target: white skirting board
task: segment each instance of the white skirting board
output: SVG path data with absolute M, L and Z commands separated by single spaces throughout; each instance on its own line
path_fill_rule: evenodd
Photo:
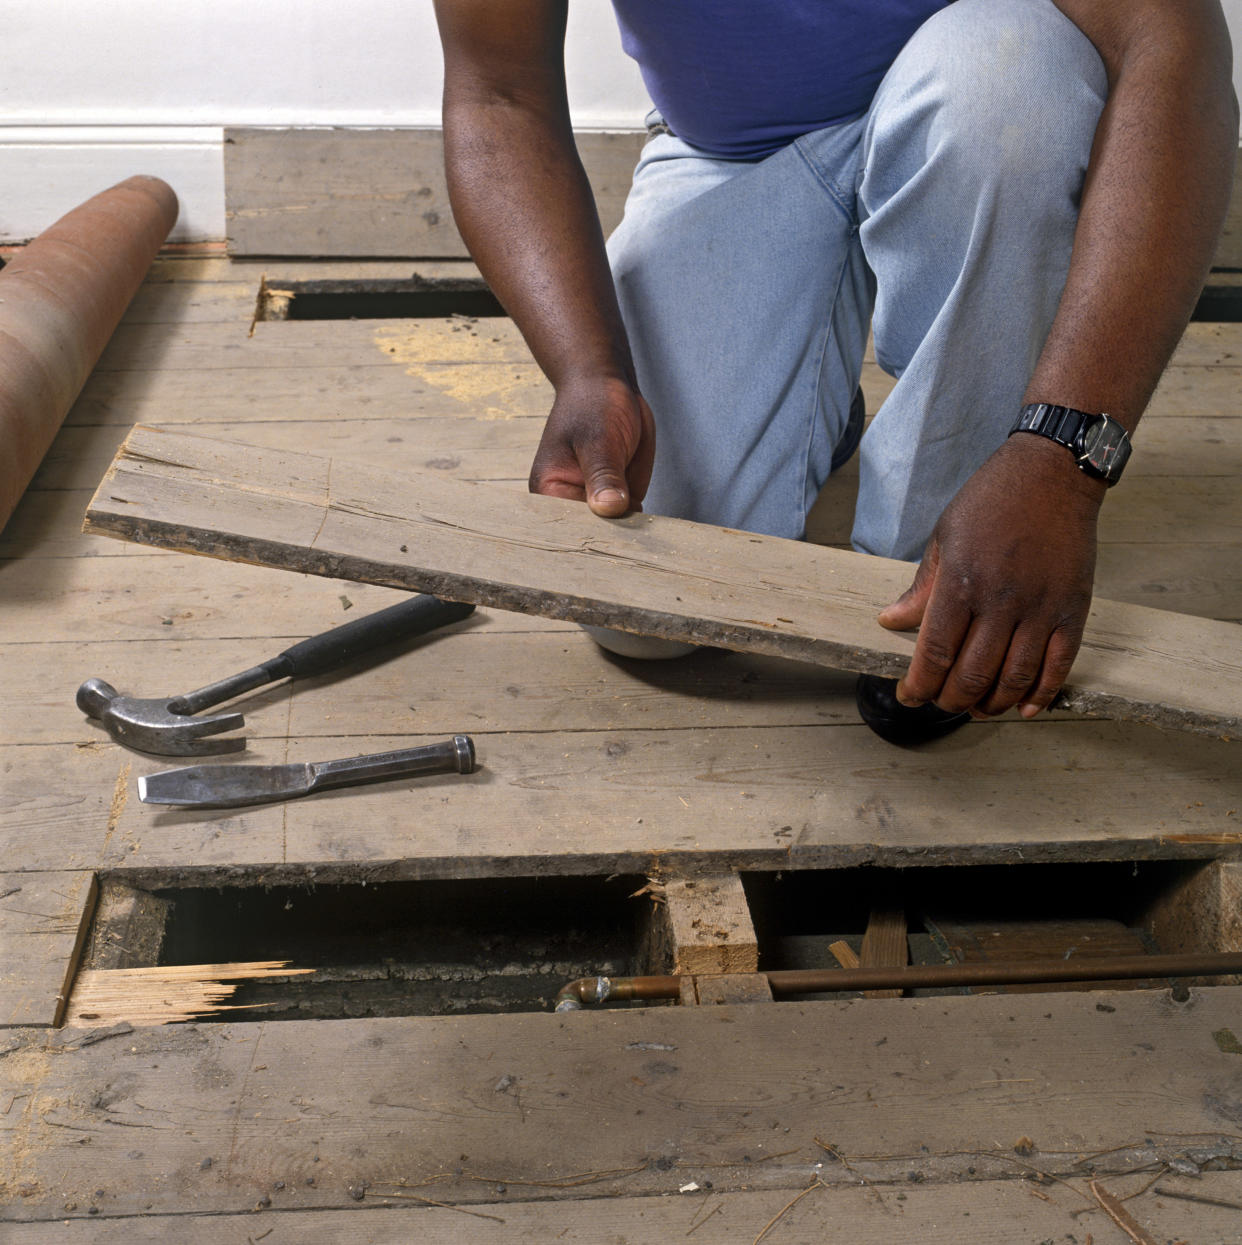
M 26 242 L 82 201 L 135 173 L 152 174 L 166 180 L 177 193 L 182 208 L 170 241 L 218 240 L 224 237 L 223 128 L 214 126 L 47 126 L 0 127 L 0 244 Z

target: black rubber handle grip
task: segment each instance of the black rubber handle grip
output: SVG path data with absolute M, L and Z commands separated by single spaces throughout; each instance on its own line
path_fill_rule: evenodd
M 420 635 L 468 617 L 475 608 L 473 604 L 443 601 L 429 594 L 420 594 L 296 644 L 262 665 L 274 678 L 308 676 L 339 668 L 361 655 L 390 642 Z

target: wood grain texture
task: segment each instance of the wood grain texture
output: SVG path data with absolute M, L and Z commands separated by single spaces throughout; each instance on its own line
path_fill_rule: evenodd
M 766 975 L 755 972 L 738 972 L 696 976 L 691 981 L 691 990 L 694 996 L 694 1004 L 700 1006 L 719 1006 L 729 1004 L 741 1004 L 750 1005 L 774 1002 L 774 997 Z M 688 992 L 683 981 L 682 1004 L 689 1002 L 686 996 Z
M 667 1193 L 685 1183 L 711 1180 L 718 1191 L 804 1188 L 817 1176 L 832 1186 L 858 1186 L 859 1176 L 904 1189 L 913 1170 L 928 1184 L 964 1177 L 1009 1178 L 1034 1169 L 1072 1180 L 1091 1162 L 1097 1179 L 1176 1158 L 1197 1164 L 1234 1155 L 1242 1102 L 1242 1070 L 1212 1034 L 1237 1025 L 1242 988 L 1193 991 L 1187 1004 L 1173 1003 L 1167 991 L 772 1004 L 754 1007 L 668 1007 L 551 1015 L 169 1026 L 118 1033 L 67 1028 L 54 1042 L 10 1030 L 0 1035 L 0 1145 L 4 1181 L 24 1189 L 2 1212 L 13 1220 L 83 1218 L 93 1203 L 105 1218 L 178 1211 L 241 1213 L 266 1195 L 277 1208 L 321 1210 L 352 1206 L 351 1187 L 369 1203 L 404 1189 L 484 1211 L 509 1196 L 553 1199 Z M 852 1166 L 830 1160 L 817 1138 L 829 1142 Z M 1021 1137 L 1031 1141 L 1027 1158 L 1013 1152 Z
M 1234 187 L 1222 234 L 1213 263 L 1213 267 L 1227 269 L 1242 270 L 1242 158 L 1235 167 Z
M 860 967 L 904 967 L 909 961 L 906 910 L 896 895 L 886 895 L 870 912 L 862 943 L 859 961 Z M 903 991 L 878 989 L 863 992 L 865 998 L 900 998 Z
M 161 810 L 129 798 L 113 824 L 107 808 L 118 768 L 130 765 L 129 792 L 136 774 L 167 767 L 155 758 L 124 757 L 113 744 L 87 750 L 68 745 L 17 749 L 11 773 L 16 784 L 35 787 L 28 798 L 0 809 L 0 829 L 26 867 L 75 865 L 124 870 L 134 886 L 234 884 L 257 875 L 273 882 L 668 872 L 702 869 L 796 869 L 1238 856 L 1242 849 L 1242 783 L 1232 745 L 1118 723 L 1058 722 L 969 727 L 950 745 L 898 754 L 863 726 L 474 733 L 482 768 L 470 777 L 430 778 L 331 792 L 292 803 L 244 810 Z M 266 763 L 321 759 L 432 741 L 421 736 L 252 739 L 243 762 Z
M 11 1026 L 51 1026 L 61 1023 L 70 982 L 80 957 L 94 905 L 95 880 L 92 872 L 62 870 L 43 873 L 0 873 L 0 1024 Z
M 880 629 L 875 614 L 906 587 L 910 568 L 898 562 L 648 515 L 603 522 L 575 503 L 514 493 L 501 495 L 480 485 L 428 476 L 395 475 L 333 459 L 249 447 L 140 426 L 133 429 L 87 510 L 86 531 L 164 547 L 340 578 L 388 584 L 497 607 L 882 675 L 898 675 L 907 664 L 914 637 Z M 1063 703 L 1066 708 L 1231 738 L 1242 729 L 1242 646 L 1236 626 L 1097 599 Z
M 1143 955 L 1151 953 L 1152 945 L 1141 931 L 1115 919 L 1092 917 L 1041 918 L 1009 921 L 994 919 L 961 920 L 932 913 L 927 917 L 958 962 L 975 963 L 990 961 L 1021 963 Z M 1146 980 L 1065 983 L 1066 990 L 1158 988 L 1166 982 Z M 1002 986 L 964 987 L 974 993 L 1036 993 L 1041 987 L 1022 984 Z M 1156 942 L 1160 951 L 1169 953 L 1173 949 L 1162 942 Z M 1196 950 L 1211 950 L 1215 947 L 1200 945 Z
M 393 256 L 460 258 L 468 253 L 453 223 L 443 168 L 443 141 L 440 129 L 260 129 L 229 127 L 225 131 L 224 162 L 228 248 L 231 255 L 372 257 Z M 579 152 L 593 189 L 605 233 L 618 223 L 645 133 L 641 130 L 611 133 L 581 132 L 576 136 Z
M 239 703 L 247 715 L 247 764 L 322 758 L 393 748 L 467 729 L 475 736 L 484 770 L 436 787 L 403 782 L 339 792 L 266 809 L 170 812 L 133 799 L 135 775 L 166 767 L 159 759 L 125 753 L 82 717 L 71 700 L 77 681 L 96 673 L 139 695 L 169 693 L 252 664 L 298 636 L 287 631 L 278 642 L 179 642 L 153 619 L 151 641 L 75 646 L 72 671 L 52 652 L 41 659 L 62 678 L 33 695 L 20 689 L 26 646 L 11 646 L 4 686 L 16 688 L 14 732 L 24 720 L 44 723 L 23 747 L 9 741 L 0 828 L 6 848 L 23 867 L 144 870 L 150 882 L 232 876 L 230 866 L 286 876 L 494 876 L 646 870 L 671 859 L 697 867 L 814 868 L 866 863 L 927 864 L 1236 854 L 1242 847 L 1242 782 L 1232 745 L 1124 724 L 1067 720 L 974 725 L 932 749 L 896 752 L 856 721 L 848 677 L 812 670 L 800 689 L 802 666 L 743 655 L 701 654 L 676 667 L 626 669 L 605 659 L 580 633 L 502 631 L 497 624 L 551 628 L 559 625 L 500 613 L 373 668 L 257 693 Z M 304 622 L 316 626 L 317 602 L 307 597 Z M 409 809 L 418 808 L 418 833 L 409 829 Z
M 216 419 L 220 408 L 200 408 L 192 422 L 197 435 L 236 439 L 274 449 L 290 444 L 313 445 L 316 452 L 341 452 L 357 462 L 394 469 L 399 466 L 469 479 L 525 482 L 544 423 L 543 411 L 501 419 L 473 415 L 457 400 L 441 393 L 441 410 L 434 410 L 434 393 L 424 391 L 420 414 L 377 415 L 371 408 L 345 409 L 340 401 L 330 401 L 337 418 L 309 418 L 324 394 L 309 384 L 295 399 L 271 401 L 265 418 Z M 1142 498 L 1144 512 L 1165 506 L 1164 525 L 1168 525 L 1167 502 L 1187 478 L 1224 478 L 1232 481 L 1242 475 L 1242 420 L 1189 416 L 1181 420 L 1153 420 L 1141 455 L 1135 455 L 1125 483 L 1158 478 L 1160 492 L 1144 488 L 1111 493 L 1106 516 L 1111 527 L 1115 513 L 1129 509 Z M 105 472 L 130 425 L 80 423 L 63 428 L 32 481 L 31 489 L 94 489 Z M 832 477 L 832 486 L 858 479 L 857 457 Z M 189 412 L 171 405 L 151 423 L 168 427 Z M 1151 524 L 1152 514 L 1139 512 L 1130 522 Z M 158 416 L 159 401 L 153 396 L 143 407 Z
M 411 265 L 408 259 L 336 259 L 318 260 L 298 258 L 228 256 L 222 244 L 218 253 L 187 255 L 173 253 L 167 249 L 156 259 L 147 277 L 147 285 L 166 284 L 206 285 L 216 283 L 229 283 L 252 276 L 256 289 L 261 275 L 266 274 L 274 280 L 354 279 L 402 279 L 411 276 Z M 470 261 L 454 259 L 449 261 L 419 260 L 414 270 L 426 277 L 438 276 L 480 275 Z
M 228 127 L 225 132 L 225 187 L 229 253 L 234 256 L 416 256 L 463 257 L 467 252 L 452 222 L 443 173 L 442 135 L 440 129 L 276 129 Z M 611 134 L 579 133 L 578 147 L 594 190 L 606 234 L 618 221 L 644 134 L 636 131 Z M 1242 174 L 1236 174 L 1234 192 L 1213 265 L 1219 268 L 1242 268 Z
M 1157 897 L 1144 916 L 1160 949 L 1172 952 L 1185 951 L 1242 949 L 1242 863 L 1235 860 L 1215 860 L 1196 867 L 1189 867 Z M 1231 979 L 1229 984 L 1238 984 L 1237 979 Z
M 145 599 L 128 590 L 132 579 L 146 581 L 174 607 L 163 616 L 200 615 L 198 610 L 176 602 L 181 593 L 208 601 L 223 573 L 219 568 L 186 574 L 190 562 L 144 546 L 82 536 L 81 519 L 92 492 L 89 488 L 69 492 L 29 491 L 0 537 L 0 560 L 11 559 L 0 571 L 13 594 L 5 598 L 6 609 L 32 610 L 36 599 L 53 603 L 34 622 L 59 634 L 88 622 L 84 609 L 60 618 L 64 602 L 55 602 L 49 585 L 70 579 L 95 585 L 101 597 L 130 596 L 130 612 L 137 615 Z M 1161 489 L 1153 491 L 1149 508 L 1140 496 L 1125 499 L 1131 528 L 1118 534 L 1138 537 L 1145 525 L 1154 537 L 1169 536 L 1167 543 L 1134 539 L 1109 541 L 1107 529 L 1103 535 L 1095 587 L 1101 596 L 1164 610 L 1234 621 L 1242 620 L 1242 559 L 1233 540 L 1196 539 L 1203 515 L 1189 510 L 1186 524 L 1162 528 L 1169 515 L 1159 512 L 1163 493 L 1176 488 L 1179 481 L 1160 481 Z M 849 503 L 837 493 L 825 523 L 817 513 L 811 535 L 817 541 L 842 545 L 850 527 Z M 385 591 L 356 586 L 347 594 L 360 608 L 362 593 Z M 91 563 L 111 558 L 126 563 L 108 571 Z M 340 592 L 321 584 L 320 592 L 335 602 Z M 846 481 L 829 481 L 826 495 Z M 496 486 L 523 491 L 517 482 Z M 136 565 L 143 560 L 154 562 L 146 570 Z M 236 576 L 247 570 L 233 563 Z M 1223 488 L 1223 504 L 1231 504 Z
M 750 726 L 786 726 L 857 722 L 851 677 L 819 667 L 715 650 L 652 671 L 635 662 L 610 660 L 587 638 L 553 624 L 543 631 L 506 629 L 503 622 L 527 623 L 527 616 L 481 611 L 468 629 L 389 648 L 330 675 L 260 689 L 232 705 L 247 715 L 247 736 L 283 739 L 289 730 L 304 737 L 458 733 L 465 722 L 471 729 L 553 731 Z M 219 641 L 151 637 L 138 662 L 131 642 L 98 642 L 76 652 L 64 643 L 0 646 L 0 696 L 12 709 L 0 723 L 0 743 L 104 742 L 104 731 L 88 723 L 73 702 L 73 675 L 100 677 L 133 695 L 173 695 L 207 683 L 222 673 L 244 669 L 288 646 L 289 638 Z M 270 625 L 284 621 L 269 614 Z
M 263 1240 L 264 1245 L 407 1245 L 414 1241 L 451 1245 L 506 1245 L 560 1240 L 598 1245 L 668 1245 L 687 1236 L 710 1245 L 753 1245 L 758 1234 L 779 1214 L 778 1228 L 767 1239 L 775 1245 L 894 1245 L 895 1241 L 932 1245 L 994 1245 L 998 1242 L 1085 1241 L 1088 1230 L 1098 1245 L 1104 1245 L 1106 1226 L 1078 1192 L 1083 1182 L 1036 1185 L 1022 1178 L 871 1188 L 822 1185 L 790 1207 L 797 1186 L 753 1192 L 721 1192 L 704 1184 L 681 1195 L 681 1174 L 673 1170 L 665 1192 L 649 1196 L 538 1200 L 533 1191 L 517 1190 L 483 1207 L 436 1206 L 436 1187 L 367 1191 L 363 1202 L 348 1209 L 282 1211 L 278 1195 L 273 1207 L 241 1214 L 202 1215 L 194 1212 L 8 1224 L 5 1245 L 202 1245 Z M 1209 1171 L 1198 1178 L 1164 1177 L 1156 1188 L 1126 1205 L 1162 1241 L 1222 1242 L 1230 1240 L 1242 1200 L 1242 1174 Z M 1146 1177 L 1111 1178 L 1109 1185 L 1123 1196 L 1138 1191 Z M 1168 1187 L 1201 1201 L 1159 1195 Z
M 673 972 L 679 974 L 752 974 L 758 971 L 758 944 L 742 882 L 734 872 L 667 881 L 664 890 L 673 941 Z

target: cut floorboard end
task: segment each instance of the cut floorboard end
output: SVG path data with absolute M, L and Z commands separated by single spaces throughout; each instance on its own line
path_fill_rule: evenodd
M 887 632 L 876 623 L 878 611 L 906 588 L 912 571 L 908 564 L 793 541 L 643 514 L 603 521 L 580 504 L 429 475 L 392 473 L 339 460 L 203 438 L 139 425 L 130 432 L 89 506 L 83 530 L 143 544 L 337 578 L 436 593 L 446 598 L 705 645 L 792 658 L 850 671 L 896 676 L 905 669 L 914 646 L 914 634 Z M 1062 708 L 1232 739 L 1242 733 L 1242 630 L 1237 625 L 1096 599 Z

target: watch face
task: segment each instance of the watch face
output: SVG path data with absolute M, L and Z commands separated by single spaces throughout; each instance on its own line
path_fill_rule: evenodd
M 1079 460 L 1080 464 L 1107 480 L 1114 481 L 1119 477 L 1131 451 L 1131 445 L 1127 434 L 1120 424 L 1106 416 L 1100 416 L 1082 429 Z

